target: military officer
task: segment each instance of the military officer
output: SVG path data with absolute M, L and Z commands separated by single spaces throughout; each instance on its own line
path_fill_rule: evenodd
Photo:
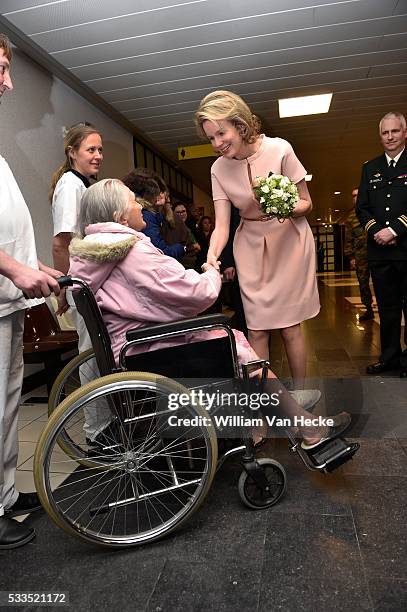
M 364 305 L 366 310 L 359 318 L 360 322 L 373 319 L 374 315 L 372 307 L 372 295 L 369 284 L 370 274 L 367 258 L 367 235 L 364 229 L 361 225 L 356 215 L 355 208 L 358 192 L 358 188 L 352 189 L 352 197 L 353 207 L 348 216 L 345 222 L 345 239 L 344 252 L 350 259 L 351 269 L 356 270 L 360 291 L 361 300 Z
M 368 233 L 368 260 L 376 296 L 380 318 L 381 353 L 379 361 L 367 367 L 367 374 L 377 374 L 396 367 L 401 367 L 400 376 L 407 377 L 407 349 L 401 350 L 400 336 L 401 332 L 401 317 L 403 306 L 407 300 L 407 159 L 405 143 L 407 133 L 405 117 L 397 112 L 390 112 L 383 117 L 379 125 L 379 131 L 384 150 L 384 154 L 364 164 L 356 207 L 356 211 L 361 224 Z

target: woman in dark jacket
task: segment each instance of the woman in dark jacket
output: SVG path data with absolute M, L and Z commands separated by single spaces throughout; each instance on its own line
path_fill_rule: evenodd
M 197 252 L 200 248 L 194 237 L 180 215 L 176 214 L 176 208 L 180 206 L 179 204 L 172 209 L 169 197 L 167 197 L 165 205 L 164 215 L 165 217 L 161 229 L 161 237 L 170 245 L 177 243 L 183 244 L 186 247 L 184 255 L 180 261 L 186 269 L 195 269 L 196 263 L 196 256 Z
M 165 205 L 167 197 L 167 189 L 162 179 L 146 168 L 136 168 L 121 180 L 135 195 L 144 200 L 142 214 L 147 227 L 142 231 L 150 238 L 152 243 L 166 255 L 173 257 L 181 262 L 187 251 L 186 245 L 179 242 L 168 243 L 163 236 L 162 231 L 165 221 Z

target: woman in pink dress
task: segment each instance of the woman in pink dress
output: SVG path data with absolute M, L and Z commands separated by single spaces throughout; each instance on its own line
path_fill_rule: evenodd
M 313 207 L 305 180 L 306 171 L 288 142 L 279 138 L 269 138 L 260 133 L 260 123 L 240 96 L 227 91 L 216 91 L 206 95 L 194 116 L 199 132 L 208 138 L 214 149 L 222 155 L 214 163 L 211 170 L 213 197 L 215 209 L 215 228 L 212 234 L 207 261 L 214 266 L 219 266 L 218 258 L 228 239 L 232 204 L 240 210 L 241 222 L 234 239 L 234 253 L 248 329 L 250 343 L 260 358 L 269 359 L 269 330 L 280 329 L 295 387 L 303 388 L 306 371 L 306 358 L 305 345 L 301 329 L 301 322 L 318 314 L 320 307 L 315 272 L 315 250 L 312 232 L 305 216 Z M 267 177 L 270 172 L 287 176 L 296 184 L 299 196 L 292 217 L 281 223 L 277 218 L 263 214 L 252 190 L 253 181 L 256 176 Z

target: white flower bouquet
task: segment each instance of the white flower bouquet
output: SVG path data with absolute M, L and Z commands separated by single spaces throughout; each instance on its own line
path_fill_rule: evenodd
M 284 222 L 284 220 L 292 216 L 292 213 L 299 198 L 298 192 L 296 186 L 288 177 L 280 175 L 274 174 L 270 172 L 267 178 L 257 176 L 253 182 L 253 189 L 255 196 L 259 203 L 262 211 L 268 215 L 277 217 L 279 222 Z

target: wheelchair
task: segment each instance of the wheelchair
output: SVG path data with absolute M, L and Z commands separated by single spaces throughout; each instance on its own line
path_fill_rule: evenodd
M 205 370 L 205 390 L 249 390 L 250 371 L 261 369 L 265 380 L 268 361 L 255 361 L 243 367 L 243 379 L 240 375 L 234 336 L 223 315 L 211 315 L 127 331 L 125 344 L 121 348 L 118 368 L 114 360 L 110 339 L 94 296 L 85 282 L 78 278 L 62 277 L 59 281 L 61 287 L 73 286 L 73 296 L 78 310 L 85 320 L 93 348 L 77 356 L 64 368 L 55 382 L 49 398 L 49 418 L 37 444 L 34 460 L 34 473 L 36 488 L 42 504 L 52 520 L 66 532 L 88 543 L 114 548 L 122 548 L 154 542 L 182 527 L 204 501 L 216 472 L 228 457 L 240 453 L 242 466 L 238 487 L 239 494 L 245 506 L 258 510 L 270 507 L 280 500 L 286 489 L 286 472 L 281 464 L 270 458 L 255 459 L 256 448 L 247 429 L 239 439 L 222 439 L 228 434 L 214 425 L 214 411 L 225 409 L 221 406 L 209 411 L 204 401 L 197 402 L 193 392 L 201 388 L 202 368 L 210 365 L 210 378 Z M 354 456 L 360 445 L 341 438 L 319 445 L 314 453 L 304 451 L 291 433 L 286 431 L 291 449 L 298 453 L 307 468 L 328 473 Z M 130 349 L 136 345 L 171 340 L 189 333 L 212 329 L 223 330 L 224 337 L 131 354 Z M 95 446 L 87 439 L 84 427 L 87 411 L 96 411 L 102 406 L 110 408 L 111 422 L 99 435 Z M 171 403 L 174 397 L 180 400 L 175 410 Z

